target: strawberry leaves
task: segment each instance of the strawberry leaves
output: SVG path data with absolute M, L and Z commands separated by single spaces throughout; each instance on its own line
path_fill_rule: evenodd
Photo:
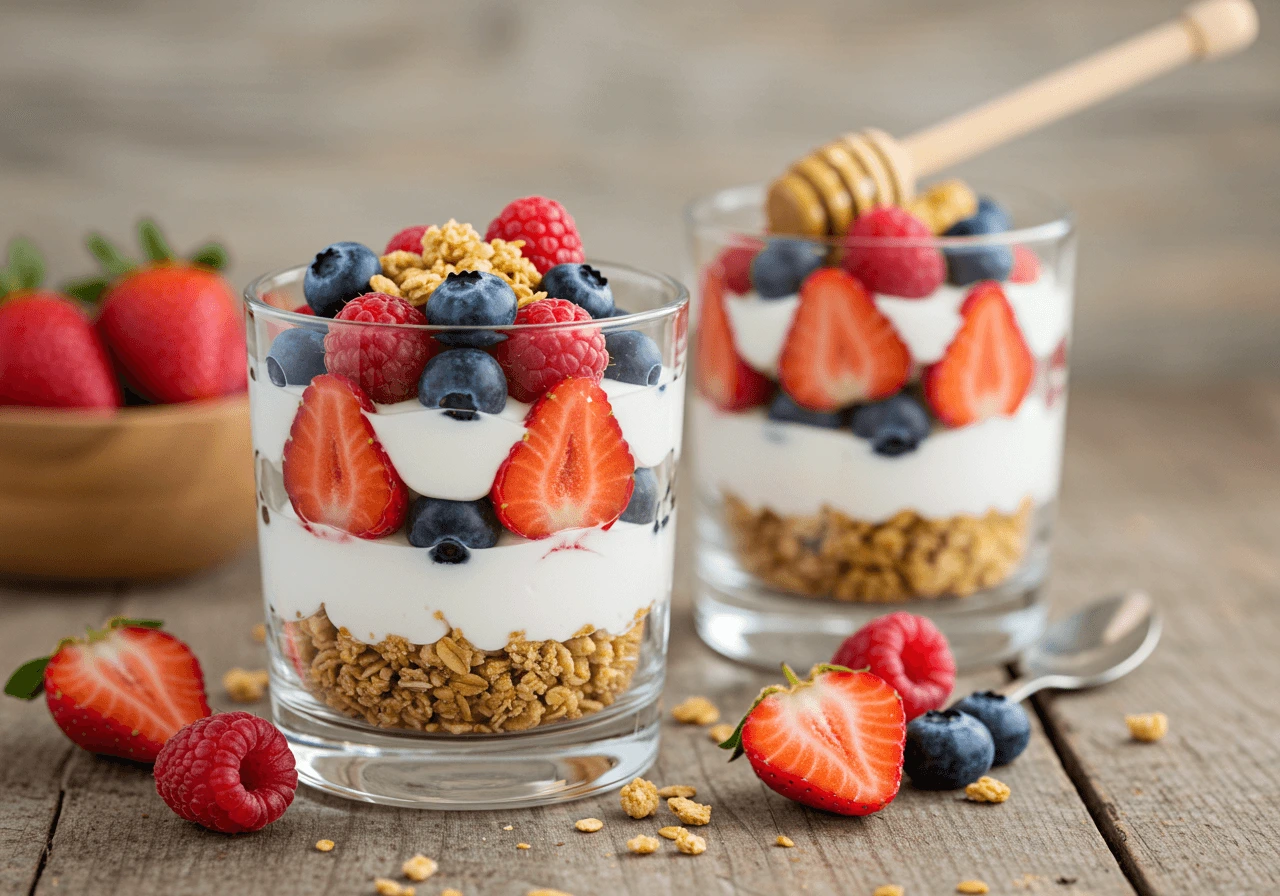
M 32 241 L 18 236 L 9 243 L 6 264 L 0 271 L 0 298 L 14 291 L 38 289 L 43 281 L 45 269 L 42 257 Z
M 139 263 L 124 254 L 117 245 L 100 233 L 92 231 L 86 240 L 86 246 L 103 271 L 102 275 L 71 281 L 62 286 L 62 291 L 90 305 L 96 305 L 113 282 L 139 267 Z M 152 218 L 142 218 L 137 225 L 138 242 L 148 264 L 186 263 L 220 272 L 226 268 L 229 259 L 225 247 L 215 242 L 205 243 L 184 260 L 175 253 L 158 224 Z

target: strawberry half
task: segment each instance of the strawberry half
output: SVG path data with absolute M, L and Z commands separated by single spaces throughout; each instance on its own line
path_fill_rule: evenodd
M 507 529 L 526 538 L 539 539 L 563 530 L 610 526 L 626 508 L 632 494 L 635 463 L 604 391 L 592 380 L 568 377 L 548 391 L 529 411 L 524 438 L 512 448 L 495 477 L 491 497 L 499 519 Z
M 397 531 L 405 520 L 408 502 L 407 489 L 363 414 L 376 412 L 373 404 L 354 382 L 342 376 L 327 374 L 315 378 L 305 391 L 283 452 L 283 480 L 294 510 L 303 521 L 328 526 L 358 537 L 375 539 Z
M 935 415 L 949 427 L 961 427 L 998 415 L 1013 415 L 1030 389 L 1035 370 L 1035 360 L 1024 339 L 1013 311 L 1000 285 L 993 281 L 983 281 L 973 288 L 961 306 L 962 323 L 942 358 L 927 369 L 923 378 L 924 395 Z
M 724 273 L 716 264 L 706 271 L 702 292 L 703 302 L 697 337 L 698 342 L 697 381 L 700 394 L 721 409 L 727 411 L 743 410 L 764 403 L 772 393 L 772 386 L 767 378 L 746 364 L 736 353 L 733 331 L 726 311 Z
M 8 681 L 4 692 L 23 699 L 34 699 L 43 689 L 48 707 L 57 725 L 74 743 L 91 752 L 147 763 L 153 762 L 167 740 L 185 726 L 210 714 L 200 664 L 186 644 L 158 628 L 159 621 L 112 619 L 104 631 L 90 630 L 86 638 L 62 640 L 53 655 L 23 664 Z
M 897 795 L 902 778 L 906 725 L 901 698 L 891 686 L 874 674 L 832 665 L 817 665 L 803 682 L 784 664 L 783 669 L 789 686 L 765 687 L 731 738 L 720 746 L 734 751 L 730 761 L 745 753 L 756 775 L 775 792 L 806 806 L 845 815 L 867 815 L 883 809 Z
M 833 412 L 857 403 L 882 399 L 899 391 L 908 379 L 911 362 L 910 353 L 891 322 L 879 309 L 860 281 L 844 270 L 823 267 L 813 273 L 800 285 L 799 304 L 779 358 L 779 379 L 785 392 L 800 405 L 814 411 Z

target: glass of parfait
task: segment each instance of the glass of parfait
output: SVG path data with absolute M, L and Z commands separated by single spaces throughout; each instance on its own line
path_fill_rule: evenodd
M 1060 205 L 1031 191 L 1009 188 L 980 199 L 962 182 L 946 181 L 921 194 L 910 208 L 877 208 L 857 220 L 847 237 L 816 240 L 766 234 L 762 187 L 728 189 L 690 204 L 687 223 L 700 286 L 692 421 L 698 516 L 697 631 L 709 645 L 731 658 L 763 665 L 828 660 L 841 640 L 873 617 L 898 608 L 929 617 L 946 633 L 961 668 L 1005 662 L 1039 635 L 1047 618 L 1043 595 L 1062 454 L 1075 247 L 1072 219 Z
M 675 474 L 681 446 L 687 316 L 687 291 L 669 277 L 616 264 L 574 265 L 596 294 L 593 316 L 567 301 L 515 293 L 493 273 L 463 270 L 436 277 L 430 297 L 414 293 L 406 274 L 383 257 L 385 294 L 350 299 L 335 319 L 316 315 L 303 299 L 310 267 L 302 265 L 261 277 L 246 288 L 251 405 L 259 506 L 259 542 L 269 635 L 272 712 L 295 752 L 302 781 L 343 797 L 440 809 L 534 805 L 579 797 L 625 782 L 652 763 L 658 748 L 658 701 L 663 681 L 674 548 Z M 502 325 L 472 312 L 497 305 Z

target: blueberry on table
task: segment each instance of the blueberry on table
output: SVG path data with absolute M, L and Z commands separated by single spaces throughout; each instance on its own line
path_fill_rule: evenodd
M 896 456 L 915 450 L 928 435 L 931 427 L 928 413 L 922 404 L 910 395 L 900 393 L 882 401 L 863 404 L 854 408 L 851 416 L 852 428 L 855 435 L 871 441 L 873 451 L 884 456 Z
M 961 788 L 978 779 L 991 768 L 994 756 L 994 745 L 988 729 L 976 718 L 958 710 L 950 709 L 943 711 L 929 711 L 909 723 L 907 728 L 903 769 L 915 787 L 928 790 L 952 790 Z
M 1014 260 L 1012 247 L 1006 245 L 955 247 L 944 250 L 948 267 L 948 281 L 954 285 L 964 285 L 986 279 L 1001 281 L 1007 279 L 1012 270 Z M 1005 232 L 1011 228 L 1011 219 L 1007 212 L 991 199 L 982 196 L 975 214 L 954 224 L 945 232 L 944 236 L 977 236 Z
M 614 317 L 614 299 L 607 279 L 592 265 L 567 263 L 553 266 L 543 276 L 539 289 L 546 292 L 548 296 L 569 301 L 583 308 L 595 319 Z
M 314 377 L 326 374 L 324 333 L 304 328 L 291 328 L 279 334 L 272 343 L 266 359 L 266 368 L 269 379 L 275 386 L 298 385 L 308 385 Z
M 765 299 L 781 298 L 797 293 L 803 280 L 823 264 L 826 254 L 826 247 L 805 240 L 789 239 L 773 239 L 752 259 L 750 267 L 750 279 L 758 295 Z
M 1024 751 L 1029 742 L 1031 731 L 1029 718 L 1020 704 L 1011 702 L 1004 696 L 991 691 L 979 691 L 956 703 L 953 708 L 977 718 L 988 730 L 992 737 L 995 751 L 992 765 L 999 766 L 1009 763 Z
M 772 401 L 767 412 L 768 419 L 780 422 L 793 423 L 830 429 L 839 428 L 844 424 L 845 416 L 843 412 L 827 412 L 815 411 L 802 407 L 783 391 L 779 391 Z
M 419 380 L 418 399 L 425 407 L 446 409 L 447 415 L 460 420 L 475 419 L 477 412 L 497 414 L 505 407 L 508 391 L 507 381 L 497 360 L 478 348 L 461 348 L 441 352 L 428 362 Z
M 491 502 L 487 497 L 472 501 L 456 501 L 419 496 L 411 505 L 407 523 L 408 541 L 415 547 L 430 548 L 432 560 L 437 563 L 453 564 L 465 562 L 469 559 L 471 550 L 485 549 L 495 546 L 502 529 Z
M 435 326 L 458 327 L 508 326 L 515 322 L 517 311 L 517 298 L 509 283 L 493 273 L 474 271 L 463 271 L 448 275 L 432 293 L 425 307 L 425 313 L 428 323 Z M 443 344 L 455 346 L 482 347 L 494 345 L 506 339 L 505 335 L 485 330 L 438 333 L 435 338 Z
M 609 359 L 603 374 L 605 378 L 633 384 L 649 386 L 656 385 L 661 377 L 662 369 L 661 352 L 654 340 L 642 333 L 630 330 L 606 334 L 605 341 Z
M 307 303 L 318 317 L 334 318 L 348 301 L 367 292 L 371 278 L 382 273 L 379 257 L 369 248 L 359 243 L 346 241 L 332 244 L 317 254 L 307 269 L 304 278 L 304 293 Z
M 646 524 L 656 521 L 660 497 L 657 478 L 653 468 L 637 468 L 633 475 L 634 486 L 630 501 L 620 517 L 623 522 Z

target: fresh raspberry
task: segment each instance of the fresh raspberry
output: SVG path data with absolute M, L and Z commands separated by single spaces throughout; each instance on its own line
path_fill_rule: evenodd
M 843 642 L 831 662 L 852 669 L 868 668 L 895 688 L 901 696 L 908 721 L 929 710 L 941 708 L 951 693 L 956 675 L 956 666 L 946 638 L 929 619 L 901 611 L 875 618 Z
M 216 714 L 193 722 L 175 733 L 160 751 L 154 769 L 157 791 L 164 801 L 177 815 L 212 830 L 228 834 L 256 831 L 280 818 L 293 800 L 298 781 L 294 757 L 283 734 L 269 722 L 243 711 Z
M 1014 245 L 1013 250 L 1013 265 L 1009 275 L 1009 281 L 1016 283 L 1033 283 L 1040 277 L 1040 260 L 1034 251 L 1023 245 Z
M 751 263 L 762 247 L 758 245 L 735 245 L 724 249 L 716 259 L 723 272 L 724 285 L 729 291 L 737 295 L 743 295 L 751 290 Z
M 880 206 L 857 218 L 850 230 L 842 265 L 874 293 L 907 298 L 921 298 L 930 295 L 947 277 L 946 263 L 942 253 L 931 245 L 877 246 L 875 240 L 885 238 L 933 240 L 934 236 L 928 225 L 904 209 L 894 206 Z
M 397 251 L 406 251 L 421 254 L 423 250 L 423 237 L 429 225 L 418 225 L 405 228 L 393 236 L 388 242 L 384 250 L 384 255 Z
M 518 401 L 532 402 L 565 378 L 572 376 L 599 382 L 608 360 L 604 334 L 598 327 L 553 328 L 539 332 L 515 332 L 493 352 L 507 376 L 510 395 Z M 543 324 L 577 322 L 590 323 L 593 319 L 585 309 L 567 300 L 548 298 L 528 305 L 517 313 L 515 324 Z
M 546 197 L 532 196 L 514 200 L 506 206 L 488 226 L 485 236 L 486 241 L 498 238 L 508 241 L 523 240 L 522 255 L 533 263 L 541 275 L 557 264 L 585 262 L 585 257 L 581 241 L 573 218 L 561 204 Z
M 325 337 L 325 362 L 328 372 L 346 377 L 356 382 L 372 401 L 382 404 L 391 404 L 414 397 L 423 369 L 433 353 L 433 341 L 426 331 L 400 330 L 381 327 L 344 327 L 334 323 Z M 367 293 L 348 302 L 335 318 L 335 322 L 346 321 L 425 325 L 427 321 L 423 313 L 403 299 L 379 293 Z

